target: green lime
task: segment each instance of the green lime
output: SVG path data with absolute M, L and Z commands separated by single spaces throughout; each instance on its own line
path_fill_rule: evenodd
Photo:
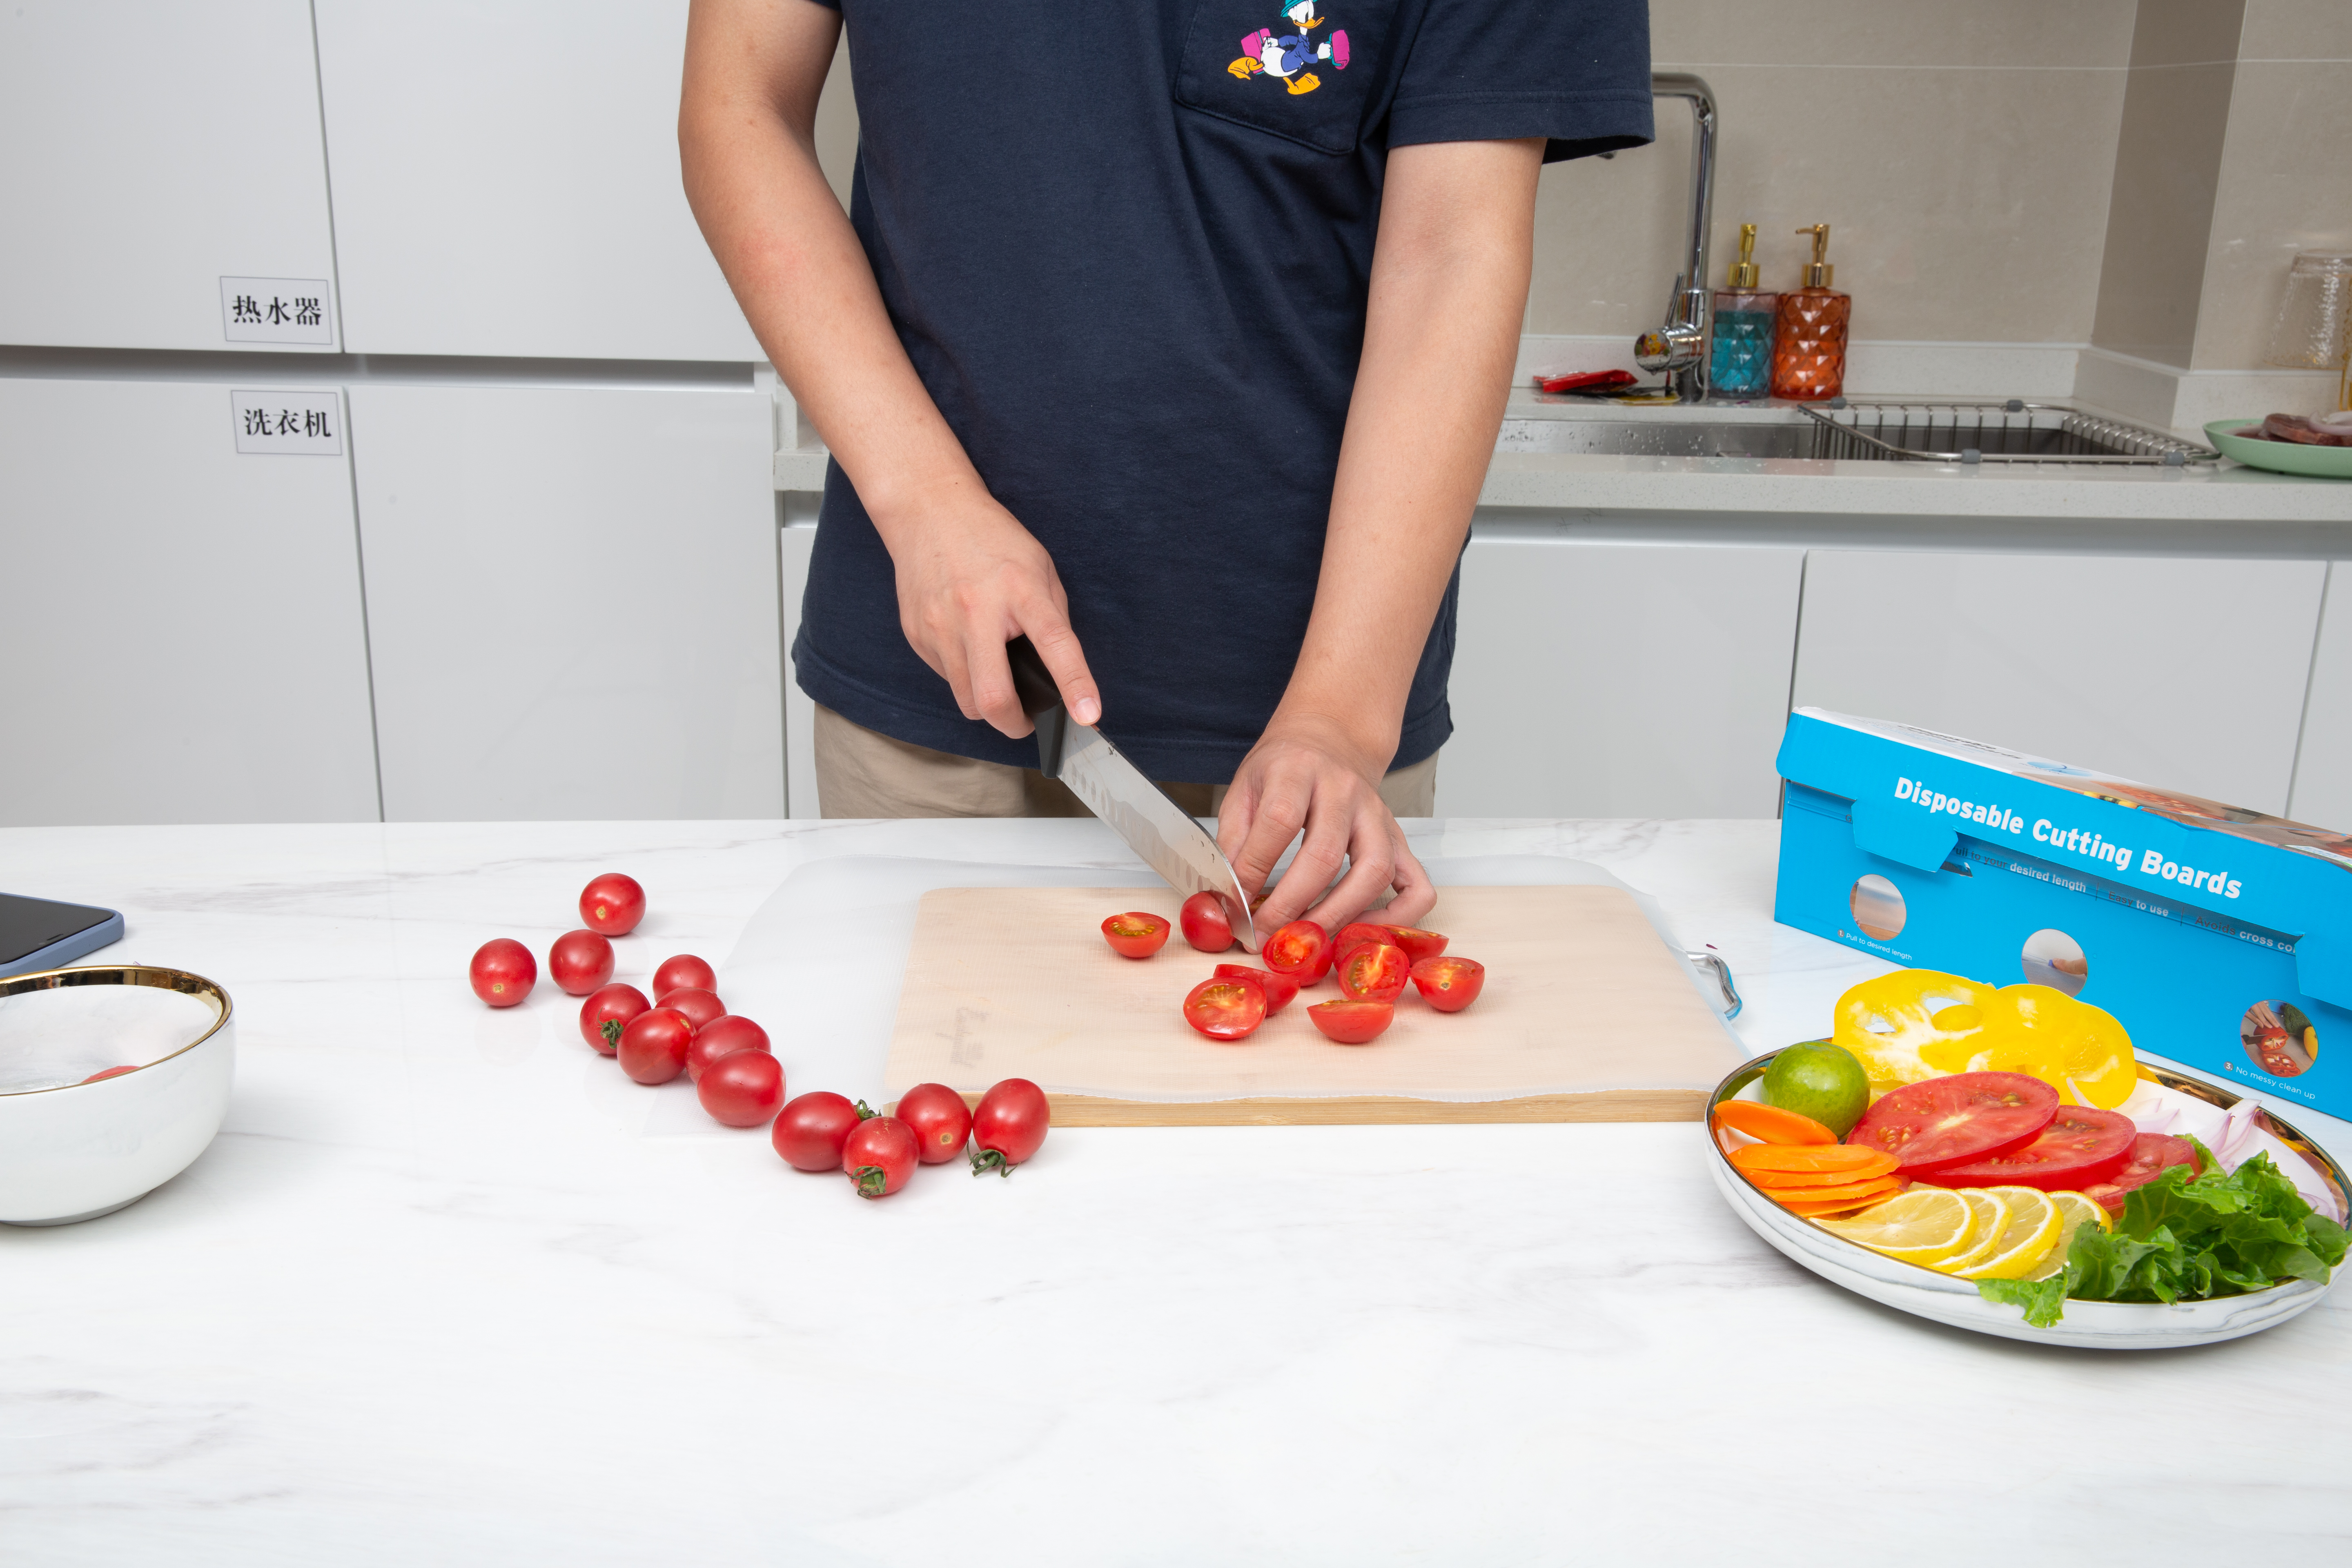
M 1869 1082 L 1864 1068 L 1852 1052 L 1825 1039 L 1794 1044 L 1780 1051 L 1763 1076 L 1759 1093 L 1766 1103 L 1809 1117 L 1825 1125 L 1842 1141 L 1862 1116 L 1869 1102 Z

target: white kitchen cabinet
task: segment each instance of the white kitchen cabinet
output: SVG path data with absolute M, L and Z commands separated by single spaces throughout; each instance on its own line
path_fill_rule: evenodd
M 784 806 L 779 531 L 770 475 L 772 403 L 756 389 L 429 385 L 371 383 L 352 388 L 356 471 L 387 820 L 779 817 Z
M 790 651 L 797 637 L 815 535 L 818 496 L 792 492 L 780 498 L 784 508 L 780 540 L 782 637 L 787 660 L 784 681 L 788 815 L 796 819 L 814 820 L 821 817 L 814 754 L 814 703 L 796 684 L 790 663 Z
M 255 349 L 330 353 L 333 348 L 333 253 L 310 11 L 305 0 L 131 0 L 100 6 L 66 0 L 26 0 L 0 8 L 0 208 L 7 237 L 0 246 L 0 343 L 190 350 Z M 297 297 L 320 299 L 317 323 L 241 333 L 233 343 L 221 279 L 229 276 L 284 281 L 288 310 Z
M 0 518 L 5 518 L 6 608 L 0 616 L 0 660 L 14 706 L 0 781 L 0 824 L 17 826 L 376 820 L 379 809 L 351 475 L 345 457 L 238 453 L 231 387 L 221 384 L 0 379 Z M 340 420 L 341 404 L 330 388 L 314 393 Z
M 1906 722 L 2259 810 L 2283 813 L 2287 802 L 2326 567 L 2319 562 L 1974 552 L 1812 551 L 1807 563 L 1793 700 L 1857 715 Z
M 2352 830 L 2352 562 L 2338 561 L 2330 565 L 2325 610 L 2313 661 L 2308 701 L 2303 718 L 2294 786 L 2287 815 L 2300 821 L 2341 830 Z
M 1772 763 L 1785 721 L 1803 551 L 1796 548 L 1602 542 L 1481 523 L 1464 557 L 1458 639 L 1449 693 L 1456 729 L 1438 763 L 1437 810 L 1440 816 L 1771 817 L 1777 810 L 1778 778 Z
M 463 0 L 317 0 L 319 47 L 349 346 L 356 353 L 720 361 L 763 359 L 692 218 L 681 188 L 676 133 L 687 0 L 504 0 L 489 6 Z

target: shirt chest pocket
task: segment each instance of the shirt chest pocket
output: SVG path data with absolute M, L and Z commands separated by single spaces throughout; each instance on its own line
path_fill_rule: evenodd
M 1383 75 L 1386 46 L 1399 0 L 1199 0 L 1189 27 L 1173 94 L 1178 102 L 1208 114 L 1289 139 L 1325 153 L 1343 154 L 1355 149 L 1377 79 Z

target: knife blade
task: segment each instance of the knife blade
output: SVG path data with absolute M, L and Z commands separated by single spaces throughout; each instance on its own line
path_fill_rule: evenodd
M 1036 727 L 1041 773 L 1059 779 L 1173 889 L 1188 897 L 1202 890 L 1215 893 L 1224 907 L 1235 939 L 1244 952 L 1255 953 L 1260 946 L 1248 902 L 1229 861 L 1209 832 L 1097 730 L 1070 721 L 1053 679 L 1027 637 L 1009 642 L 1007 651 L 1017 692 Z

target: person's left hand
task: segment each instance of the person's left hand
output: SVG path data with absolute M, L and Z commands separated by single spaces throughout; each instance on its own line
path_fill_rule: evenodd
M 1332 936 L 1393 889 L 1383 922 L 1412 926 L 1436 904 L 1436 892 L 1376 787 L 1388 758 L 1372 758 L 1338 725 L 1316 718 L 1277 715 L 1237 771 L 1221 805 L 1218 837 L 1247 895 L 1255 901 L 1282 854 L 1303 831 L 1304 842 L 1281 879 L 1255 908 L 1253 918 L 1261 941 L 1292 920 L 1311 918 Z

